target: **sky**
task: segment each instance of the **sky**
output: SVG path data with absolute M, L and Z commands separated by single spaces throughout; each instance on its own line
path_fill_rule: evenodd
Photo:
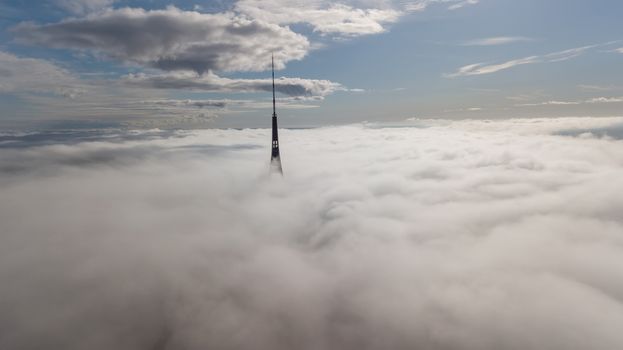
M 623 147 L 623 118 L 533 118 L 490 121 L 411 120 L 391 129 L 374 123 L 304 129 L 284 129 L 281 134 L 284 177 L 268 175 L 270 129 L 134 130 L 56 130 L 0 135 L 0 330 L 0 349 L 132 350 L 145 349 L 373 350 L 378 349 L 481 350 L 618 350 L 623 348 Z
M 440 119 L 539 117 L 618 116 L 623 105 L 623 24 L 620 20 L 623 4 L 614 0 L 410 0 L 297 1 L 293 0 L 184 1 L 92 0 L 2 0 L 0 6 L 0 127 L 8 129 L 58 127 L 202 128 L 221 127 L 267 127 L 270 115 L 270 58 L 275 56 L 280 124 L 285 127 L 336 125 L 358 122 L 398 122 L 409 118 Z

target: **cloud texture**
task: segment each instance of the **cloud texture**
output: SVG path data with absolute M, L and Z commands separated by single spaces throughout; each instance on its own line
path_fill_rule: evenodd
M 190 72 L 179 72 L 174 73 L 157 75 L 132 74 L 123 78 L 126 85 L 138 87 L 160 89 L 183 89 L 210 92 L 239 92 L 243 93 L 258 92 L 272 92 L 272 79 L 234 79 L 222 77 L 209 73 L 201 75 Z M 326 80 L 280 77 L 275 80 L 275 87 L 276 91 L 291 97 L 308 96 L 325 96 L 336 91 L 348 90 L 338 83 Z
M 75 75 L 65 69 L 45 60 L 19 57 L 7 52 L 0 51 L 0 93 L 17 93 L 21 92 L 32 93 L 47 93 L 67 97 L 74 97 L 85 91 L 86 84 L 81 83 Z
M 619 140 L 603 131 L 620 129 L 622 119 L 534 119 L 493 122 L 414 121 L 406 128 L 382 128 L 372 125 L 285 131 L 281 134 L 285 179 L 267 177 L 269 130 L 213 130 L 166 133 L 155 131 L 105 135 L 39 147 L 16 147 L 24 137 L 42 137 L 46 135 L 3 135 L 0 156 L 0 308 L 0 348 L 125 349 L 531 349 L 623 349 L 623 215 L 623 149 Z
M 133 8 L 110 9 L 80 18 L 70 18 L 57 23 L 40 25 L 29 22 L 22 23 L 13 28 L 14 33 L 23 42 L 56 48 L 64 48 L 90 51 L 123 61 L 136 63 L 164 70 L 191 70 L 201 73 L 211 70 L 220 71 L 261 71 L 270 66 L 271 53 L 275 53 L 275 63 L 277 68 L 283 68 L 286 62 L 303 58 L 309 49 L 309 42 L 306 37 L 293 32 L 288 28 L 239 16 L 232 13 L 205 14 L 169 7 L 163 10 L 148 10 Z

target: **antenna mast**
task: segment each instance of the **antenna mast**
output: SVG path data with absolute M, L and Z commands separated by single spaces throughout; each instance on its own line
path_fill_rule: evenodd
M 272 82 L 273 105 L 272 126 L 272 140 L 271 163 L 271 172 L 277 172 L 283 174 L 282 166 L 281 164 L 279 147 L 278 136 L 278 130 L 276 108 L 275 88 L 274 69 L 274 55 L 271 55 Z

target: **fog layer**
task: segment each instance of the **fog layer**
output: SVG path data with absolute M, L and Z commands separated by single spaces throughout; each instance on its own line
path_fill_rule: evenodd
M 613 349 L 623 349 L 623 145 L 609 130 L 621 130 L 622 119 L 579 119 L 442 122 L 414 121 L 403 127 L 387 128 L 365 125 L 281 131 L 281 152 L 285 177 L 268 176 L 270 130 L 211 130 L 170 133 L 134 132 L 76 142 L 0 149 L 0 349 L 191 349 L 474 349 Z

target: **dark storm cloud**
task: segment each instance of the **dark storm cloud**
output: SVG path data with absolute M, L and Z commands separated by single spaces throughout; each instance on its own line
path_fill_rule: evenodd
M 283 68 L 286 62 L 303 58 L 309 49 L 309 42 L 304 36 L 294 33 L 288 28 L 239 16 L 232 13 L 202 14 L 197 12 L 183 11 L 174 7 L 169 7 L 164 10 L 151 10 L 124 8 L 100 12 L 81 18 L 66 19 L 58 23 L 48 24 L 21 23 L 12 29 L 20 41 L 49 47 L 91 51 L 120 61 L 136 63 L 169 71 L 174 70 L 192 70 L 199 73 L 210 71 L 259 71 L 270 67 L 271 53 L 275 53 L 275 63 L 278 68 Z
M 620 124 L 622 119 L 564 118 L 496 121 L 413 121 L 408 124 L 420 127 L 378 128 L 351 126 L 282 131 L 281 138 L 286 177 L 267 177 L 270 130 L 206 130 L 187 132 L 183 137 L 149 138 L 111 143 L 102 141 L 15 150 L 14 163 L 28 159 L 41 170 L 0 176 L 0 349 L 128 350 L 145 349 L 371 350 L 384 349 L 473 350 L 618 350 L 623 348 L 623 196 L 623 148 L 620 141 L 587 136 L 582 138 L 551 135 L 563 130 L 590 130 Z M 57 162 L 50 164 L 47 159 L 90 159 L 106 153 L 106 162 Z

